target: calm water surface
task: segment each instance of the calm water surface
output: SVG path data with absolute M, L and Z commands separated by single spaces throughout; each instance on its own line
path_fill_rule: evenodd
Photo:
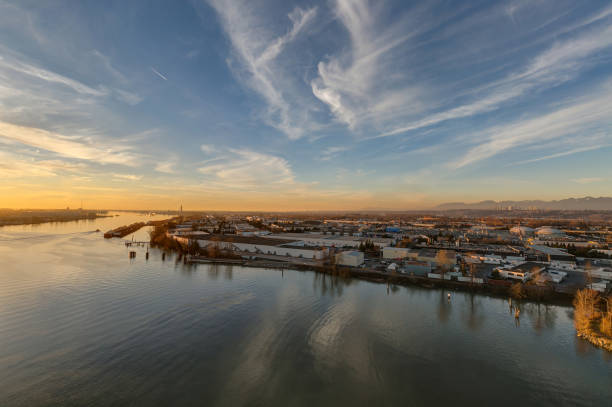
M 118 217 L 78 222 L 0 228 L 0 406 L 213 405 L 309 406 L 328 405 L 423 405 L 468 406 L 497 405 L 612 406 L 612 357 L 576 338 L 569 308 L 524 303 L 520 324 L 516 324 L 506 300 L 454 292 L 449 303 L 445 291 L 381 285 L 360 281 L 344 281 L 313 273 L 208 265 L 190 266 L 178 263 L 172 255 L 161 261 L 161 252 L 153 250 L 147 262 L 142 248 L 131 261 L 121 239 L 104 240 L 96 231 L 144 219 L 141 215 L 123 213 Z M 136 240 L 147 236 L 143 230 Z

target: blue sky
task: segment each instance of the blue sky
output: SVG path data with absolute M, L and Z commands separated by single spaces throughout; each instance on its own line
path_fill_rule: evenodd
M 612 3 L 601 1 L 407 2 L 348 0 L 310 1 L 78 1 L 0 1 L 0 207 L 56 207 L 85 205 L 110 208 L 174 208 L 181 204 L 192 209 L 306 209 L 423 208 L 447 201 L 474 201 L 484 199 L 557 199 L 575 196 L 610 196 L 612 185 Z

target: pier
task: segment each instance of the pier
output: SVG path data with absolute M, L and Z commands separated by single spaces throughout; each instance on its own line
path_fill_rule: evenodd
M 126 247 L 134 247 L 132 246 L 139 247 L 148 247 L 149 243 L 148 241 L 126 241 L 125 243 Z

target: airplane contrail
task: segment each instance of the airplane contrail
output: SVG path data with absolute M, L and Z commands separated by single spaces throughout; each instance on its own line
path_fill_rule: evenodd
M 165 76 L 156 70 L 155 68 L 151 67 L 150 67 L 153 72 L 161 78 L 166 81 L 168 80 Z

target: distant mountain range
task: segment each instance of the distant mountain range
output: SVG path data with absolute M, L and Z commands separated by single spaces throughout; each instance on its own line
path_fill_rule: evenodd
M 509 201 L 497 201 L 489 200 L 472 203 L 455 202 L 438 205 L 435 209 L 439 210 L 470 209 L 485 210 L 490 209 L 494 210 L 500 208 L 506 209 L 511 206 L 514 209 L 531 209 L 535 208 L 539 209 L 558 210 L 612 210 L 612 197 L 584 197 L 582 198 L 571 198 L 560 200 L 547 201 L 537 200 Z

